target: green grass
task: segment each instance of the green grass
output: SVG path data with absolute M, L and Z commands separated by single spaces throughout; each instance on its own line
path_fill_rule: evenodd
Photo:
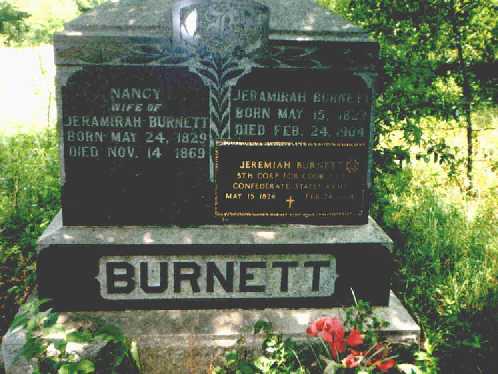
M 59 208 L 59 159 L 54 130 L 47 130 L 30 134 L 18 134 L 14 136 L 0 136 L 0 336 L 3 335 L 17 309 L 17 305 L 25 300 L 35 281 L 35 248 L 37 239 L 48 225 Z
M 451 182 L 445 181 L 440 172 L 431 170 L 430 164 L 423 164 L 394 175 L 384 174 L 376 179 L 377 200 L 373 212 L 396 242 L 395 256 L 398 266 L 393 286 L 422 327 L 426 338 L 435 349 L 436 355 L 439 359 L 441 373 L 487 373 L 498 372 L 498 363 L 496 359 L 498 352 L 498 291 L 497 285 L 498 263 L 498 234 L 497 230 L 498 196 L 496 186 L 480 199 L 469 199 L 462 193 L 457 193 Z

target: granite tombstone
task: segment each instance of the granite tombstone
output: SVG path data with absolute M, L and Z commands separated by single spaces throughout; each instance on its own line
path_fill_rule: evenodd
M 62 209 L 38 242 L 38 296 L 51 300 L 51 306 L 62 312 L 66 324 L 76 329 L 82 317 L 97 317 L 119 326 L 127 337 L 138 342 L 145 373 L 204 372 L 223 348 L 236 344 L 242 332 L 262 318 L 268 320 L 285 335 L 303 335 L 307 325 L 323 315 L 344 316 L 343 306 L 352 304 L 355 297 L 372 303 L 377 316 L 392 323 L 381 332 L 395 340 L 419 341 L 421 331 L 389 289 L 392 270 L 391 240 L 368 214 L 373 111 L 379 47 L 362 30 L 318 6 L 313 0 L 112 0 L 66 25 L 55 39 L 62 174 Z M 30 363 L 13 362 L 24 338 L 22 331 L 4 336 L 2 348 L 8 374 L 31 372 Z
M 61 142 L 63 146 L 63 217 L 65 225 L 142 225 L 242 223 L 366 224 L 368 217 L 373 107 L 378 48 L 361 30 L 329 15 L 317 17 L 315 29 L 303 38 L 292 34 L 299 30 L 282 29 L 284 5 L 281 1 L 186 0 L 119 3 L 119 8 L 132 11 L 129 21 L 139 23 L 133 12 L 161 18 L 158 30 L 143 30 L 131 23 L 129 32 L 115 35 L 117 27 L 106 35 L 80 34 L 100 17 L 115 17 L 110 11 L 86 16 L 68 25 L 65 32 L 56 37 L 61 104 Z M 337 28 L 334 32 L 319 30 L 328 19 Z
M 378 47 L 362 30 L 317 6 L 313 1 L 162 0 L 134 1 L 110 2 L 66 25 L 55 41 L 58 80 L 62 170 L 62 212 L 40 240 L 38 268 L 39 295 L 51 299 L 58 310 L 125 309 L 315 307 L 352 304 L 352 292 L 376 305 L 388 304 L 391 268 L 390 240 L 368 215 L 368 197 L 370 186 L 372 126 Z

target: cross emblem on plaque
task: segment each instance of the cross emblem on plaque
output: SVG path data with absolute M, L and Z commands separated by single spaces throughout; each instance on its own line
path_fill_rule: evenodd
M 288 208 L 291 209 L 292 209 L 293 205 L 296 201 L 293 197 L 294 196 L 289 196 L 289 197 L 286 201 L 288 204 Z

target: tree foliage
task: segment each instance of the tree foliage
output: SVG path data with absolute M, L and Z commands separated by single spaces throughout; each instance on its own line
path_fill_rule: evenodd
M 325 0 L 322 2 L 366 29 L 381 44 L 381 56 L 384 68 L 383 76 L 384 90 L 378 101 L 377 127 L 382 135 L 398 129 L 403 131 L 405 141 L 409 145 L 420 144 L 423 130 L 420 124 L 422 118 L 433 117 L 442 121 L 451 121 L 467 129 L 469 154 L 467 160 L 468 167 L 472 167 L 472 151 L 474 126 L 471 114 L 483 106 L 492 105 L 497 101 L 497 66 L 496 62 L 498 29 L 498 6 L 495 1 L 480 0 Z
M 76 0 L 76 3 L 80 12 L 86 12 L 101 4 L 105 2 L 107 0 Z
M 9 45 L 14 42 L 18 42 L 22 39 L 24 34 L 28 28 L 25 20 L 29 17 L 28 13 L 20 11 L 12 5 L 5 1 L 0 1 L 0 46 L 3 44 Z
M 8 46 L 17 46 L 36 45 L 46 43 L 51 43 L 54 32 L 62 30 L 64 23 L 76 17 L 80 14 L 90 10 L 108 0 L 39 0 L 35 1 L 25 0 L 0 0 L 0 45 L 4 44 Z

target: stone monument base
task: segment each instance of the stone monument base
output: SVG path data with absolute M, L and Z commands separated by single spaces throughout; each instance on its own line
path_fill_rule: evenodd
M 138 343 L 143 370 L 145 374 L 174 373 L 209 373 L 209 369 L 223 356 L 223 352 L 233 346 L 242 335 L 247 338 L 247 343 L 257 349 L 259 343 L 252 334 L 252 327 L 256 321 L 263 319 L 272 322 L 275 330 L 296 339 L 305 339 L 305 329 L 313 321 L 322 316 L 341 316 L 343 312 L 339 307 L 328 309 L 298 309 L 230 310 L 191 310 L 84 312 L 63 313 L 61 317 L 68 323 L 76 319 L 87 317 L 98 317 L 121 328 L 124 334 Z M 395 295 L 391 292 L 389 307 L 374 307 L 375 315 L 389 322 L 389 326 L 381 331 L 390 341 L 418 344 L 420 337 L 420 329 Z M 20 361 L 13 365 L 13 359 L 19 351 L 23 338 L 22 332 L 4 336 L 2 350 L 6 368 L 6 374 L 25 374 L 30 372 L 28 363 Z
M 60 213 L 40 238 L 38 246 L 37 278 L 39 298 L 51 300 L 51 306 L 58 311 L 146 310 L 167 310 L 299 308 L 327 308 L 354 304 L 351 289 L 358 299 L 366 300 L 373 306 L 387 306 L 393 265 L 391 251 L 392 241 L 375 221 L 370 218 L 368 224 L 356 226 L 270 225 L 219 225 L 192 227 L 112 227 L 64 226 Z

